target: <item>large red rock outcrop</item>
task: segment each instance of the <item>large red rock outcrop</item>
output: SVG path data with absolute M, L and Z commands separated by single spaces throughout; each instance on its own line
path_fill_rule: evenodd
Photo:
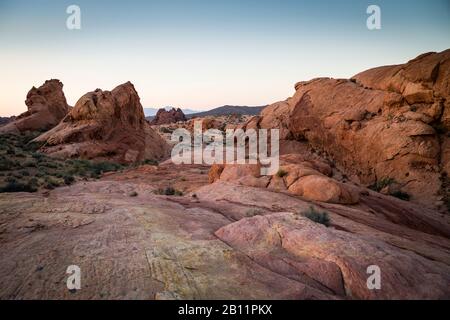
M 0 128 L 0 133 L 18 133 L 28 131 L 44 131 L 50 129 L 58 124 L 66 115 L 70 108 L 67 103 L 63 90 L 63 85 L 59 80 L 54 79 L 48 80 L 38 88 L 33 87 L 28 93 L 25 102 L 29 110 L 20 115 L 11 122 L 1 127 Z
M 362 236 L 330 228 L 317 224 L 298 214 L 284 212 L 244 219 L 221 228 L 214 234 L 233 248 L 248 255 L 263 266 L 275 272 L 280 273 L 328 293 L 344 298 L 365 299 L 448 299 L 450 295 L 450 267 L 443 263 L 437 263 L 406 250 L 401 249 L 369 236 Z M 371 290 L 367 285 L 369 275 L 368 266 L 376 266 L 380 269 L 381 287 L 377 290 Z
M 316 150 L 320 150 L 325 156 L 334 160 L 337 167 L 343 171 L 350 177 L 356 177 L 355 181 L 368 186 L 381 181 L 397 181 L 402 191 L 411 195 L 411 200 L 433 207 L 443 207 L 443 191 L 440 177 L 449 168 L 448 145 L 448 138 L 450 107 L 450 50 L 442 52 L 422 55 L 404 65 L 381 67 L 358 74 L 352 80 L 321 78 L 296 84 L 294 96 L 284 101 L 273 104 L 263 110 L 260 117 L 256 117 L 247 124 L 253 127 L 280 129 L 280 139 L 287 141 L 305 141 Z
M 288 154 L 280 156 L 280 168 L 276 175 L 268 176 L 261 176 L 260 171 L 260 165 L 256 164 L 228 164 L 224 166 L 216 164 L 211 167 L 209 174 L 209 182 L 213 183 L 218 180 L 228 182 L 233 182 L 242 185 L 253 187 L 266 188 L 273 191 L 279 192 L 283 192 L 302 197 L 309 200 L 331 203 L 348 204 L 353 204 L 358 203 L 360 190 L 356 187 L 351 185 L 342 183 L 328 176 L 332 174 L 332 168 L 324 161 L 315 159 L 310 155 Z
M 155 117 L 151 122 L 152 125 L 160 125 L 165 124 L 176 123 L 180 121 L 185 121 L 187 120 L 182 110 L 179 108 L 175 109 L 175 107 L 168 111 L 163 108 L 162 108 L 160 109 L 159 109 Z
M 99 89 L 88 93 L 81 97 L 67 116 L 63 119 L 59 125 L 34 140 L 45 143 L 41 151 L 55 156 L 67 158 L 78 157 L 89 159 L 110 160 L 125 163 L 133 163 L 147 159 L 162 159 L 168 155 L 169 149 L 167 144 L 150 126 L 145 119 L 139 96 L 132 84 L 127 82 L 110 91 L 103 91 Z

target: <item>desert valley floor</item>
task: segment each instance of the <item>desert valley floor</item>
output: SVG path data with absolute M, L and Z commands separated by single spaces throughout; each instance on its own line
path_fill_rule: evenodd
M 329 299 L 350 297 L 357 298 L 385 298 L 448 297 L 450 270 L 449 216 L 436 215 L 415 205 L 370 191 L 354 206 L 319 203 L 313 205 L 329 211 L 332 225 L 329 229 L 296 214 L 313 204 L 290 195 L 222 182 L 208 185 L 208 168 L 200 166 L 187 166 L 180 177 L 171 163 L 157 167 L 149 165 L 122 173 L 114 173 L 98 181 L 77 183 L 71 186 L 58 188 L 44 195 L 32 194 L 0 195 L 1 217 L 0 283 L 2 299 L 25 298 L 112 299 Z M 366 287 L 367 265 L 378 264 L 383 272 L 383 290 L 370 291 Z M 66 287 L 66 267 L 77 264 L 82 270 L 82 289 L 72 293 Z M 155 195 L 154 189 L 169 182 L 191 192 L 183 197 Z

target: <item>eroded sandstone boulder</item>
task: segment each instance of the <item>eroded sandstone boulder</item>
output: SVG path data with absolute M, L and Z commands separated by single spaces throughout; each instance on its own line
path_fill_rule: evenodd
M 261 176 L 261 164 L 240 164 L 214 165 L 211 168 L 209 174 L 209 182 L 213 183 L 219 180 L 226 182 L 230 182 L 251 187 L 266 188 L 272 191 L 289 193 L 296 196 L 300 196 L 306 199 L 311 200 L 331 203 L 350 204 L 358 203 L 360 190 L 359 189 L 340 182 L 330 177 L 332 170 L 330 166 L 324 160 L 314 159 L 311 155 L 291 154 L 280 156 L 280 169 L 275 175 L 267 176 Z
M 48 80 L 38 88 L 34 87 L 28 92 L 25 103 L 29 109 L 17 117 L 10 122 L 0 128 L 0 133 L 19 133 L 27 131 L 44 131 L 50 129 L 58 124 L 66 115 L 70 108 L 63 92 L 63 84 L 59 80 L 54 79 Z
M 35 141 L 44 143 L 42 151 L 54 156 L 66 158 L 78 157 L 87 159 L 108 160 L 124 163 L 133 163 L 147 159 L 161 159 L 166 157 L 170 151 L 167 144 L 150 126 L 145 119 L 143 111 L 138 94 L 132 83 L 128 82 L 110 91 L 104 91 L 100 89 L 88 93 L 81 97 L 74 107 L 58 126 L 36 138 Z
M 187 120 L 183 111 L 179 108 L 175 109 L 175 107 L 168 111 L 166 109 L 162 108 L 160 109 L 159 109 L 155 117 L 151 122 L 152 125 L 161 125 L 165 124 L 176 123 L 180 121 L 185 121 Z

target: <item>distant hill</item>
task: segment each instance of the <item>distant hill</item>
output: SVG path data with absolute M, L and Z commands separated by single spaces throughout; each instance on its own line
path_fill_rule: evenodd
M 218 116 L 234 114 L 247 115 L 259 115 L 260 113 L 266 106 L 253 106 L 255 107 L 247 106 L 234 106 L 227 105 L 218 107 L 208 111 L 195 113 L 186 115 L 187 118 L 199 117 L 212 116 Z
M 4 125 L 12 121 L 17 117 L 14 116 L 10 116 L 12 117 L 0 117 L 0 126 L 3 125 Z

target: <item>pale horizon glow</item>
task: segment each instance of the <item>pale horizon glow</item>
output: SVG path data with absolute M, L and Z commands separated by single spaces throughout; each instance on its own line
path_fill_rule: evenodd
M 24 101 L 28 90 L 33 86 L 39 86 L 49 79 L 61 79 L 68 103 L 73 106 L 82 95 L 97 88 L 108 90 L 130 80 L 139 92 L 142 106 L 156 108 L 171 106 L 202 111 L 224 105 L 261 106 L 285 99 L 293 94 L 295 83 L 318 77 L 348 78 L 367 69 L 383 65 L 404 63 L 425 52 L 450 49 L 450 0 L 376 1 L 382 11 L 382 30 L 370 31 L 366 28 L 366 8 L 372 2 L 363 0 L 345 1 L 290 1 L 248 0 L 212 1 L 196 0 L 110 1 L 0 0 L 0 56 L 2 75 L 0 79 L 0 116 L 17 115 L 27 110 Z M 66 28 L 66 7 L 72 4 L 80 5 L 82 15 L 82 29 L 71 31 Z

